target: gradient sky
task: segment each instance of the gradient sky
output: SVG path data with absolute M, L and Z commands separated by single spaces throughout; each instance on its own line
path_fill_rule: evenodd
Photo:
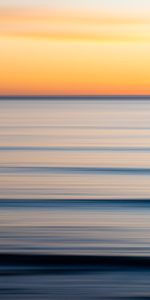
M 1 68 L 0 77 L 0 94 L 47 94 L 51 95 L 70 94 L 150 94 L 150 0 L 128 0 L 124 1 L 120 0 L 57 0 L 53 1 L 43 0 L 0 0 L 0 64 Z

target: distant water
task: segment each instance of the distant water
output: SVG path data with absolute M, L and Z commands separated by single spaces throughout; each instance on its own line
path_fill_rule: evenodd
M 49 100 L 19 100 L 4 101 L 0 100 L 0 183 L 1 199 L 119 199 L 150 199 L 150 100 L 87 100 L 69 100 Z
M 43 100 L 27 99 L 6 101 L 1 99 L 0 104 L 0 299 L 133 299 L 150 299 L 150 290 L 149 286 L 150 274 L 150 100 L 141 99 L 83 100 Z M 98 259 L 95 263 L 94 256 Z

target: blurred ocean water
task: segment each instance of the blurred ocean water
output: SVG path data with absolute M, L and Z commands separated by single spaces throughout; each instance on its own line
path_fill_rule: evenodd
M 73 299 L 150 299 L 149 281 L 150 277 L 150 101 L 143 99 L 84 100 L 37 100 L 29 99 L 8 101 L 0 99 L 0 295 L 1 299 Z M 45 264 L 39 264 L 43 257 L 49 257 Z M 93 256 L 100 260 L 93 263 Z M 28 264 L 23 263 L 27 260 Z
M 149 183 L 150 175 L 150 102 L 147 100 L 98 100 L 82 101 L 72 100 L 68 101 L 62 100 L 38 101 L 30 99 L 30 100 L 4 101 L 0 100 L 0 183 L 1 199 L 115 199 L 149 199 L 150 187 Z
M 125 200 L 120 203 L 116 201 L 81 200 L 57 200 L 49 201 L 37 200 L 9 201 L 5 200 L 0 202 L 0 253 L 20 253 L 68 255 L 113 255 L 150 256 L 150 203 L 147 199 L 144 203 L 141 201 L 129 201 Z

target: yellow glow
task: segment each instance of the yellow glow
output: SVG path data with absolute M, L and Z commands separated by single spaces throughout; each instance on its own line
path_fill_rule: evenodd
M 85 15 L 82 19 L 80 15 L 58 14 L 53 14 L 49 12 L 21 12 L 18 15 L 16 11 L 10 11 L 9 14 L 1 13 L 0 25 L 1 29 L 0 34 L 0 64 L 1 68 L 0 77 L 0 94 L 97 94 L 150 94 L 150 22 L 143 18 L 122 18 L 118 16 L 102 16 Z

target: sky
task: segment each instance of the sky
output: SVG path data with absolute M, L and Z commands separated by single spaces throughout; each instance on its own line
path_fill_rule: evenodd
M 0 7 L 0 95 L 109 95 L 120 94 L 124 95 L 133 94 L 150 94 L 150 8 L 150 1 L 148 0 L 79 0 L 21 0 L 0 0 Z

